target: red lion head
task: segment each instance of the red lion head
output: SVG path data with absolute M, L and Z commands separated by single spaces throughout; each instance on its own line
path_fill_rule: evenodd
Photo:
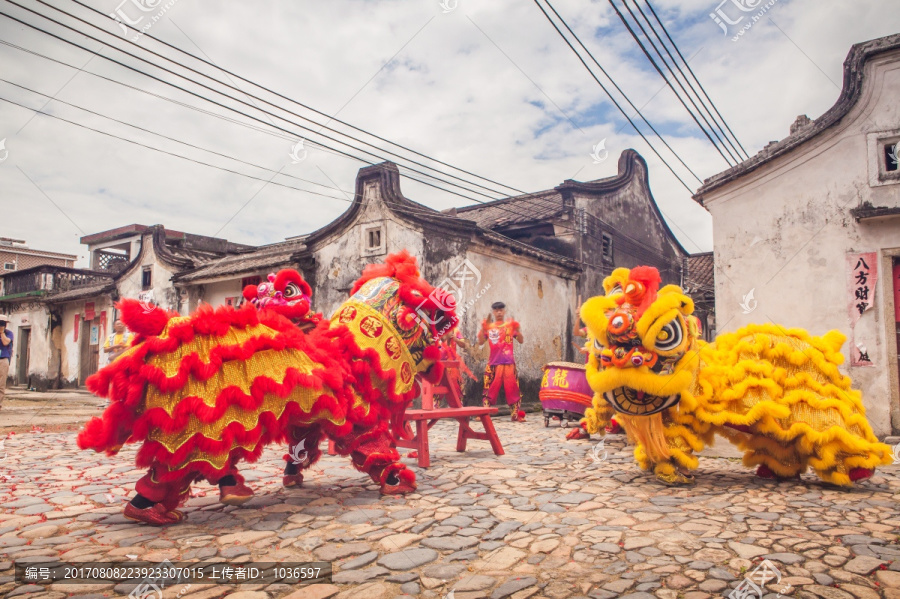
M 290 269 L 284 269 L 275 274 L 268 274 L 268 281 L 255 285 L 248 285 L 243 290 L 243 297 L 258 309 L 266 309 L 271 310 L 295 322 L 308 319 L 311 306 L 311 288 L 298 271 Z

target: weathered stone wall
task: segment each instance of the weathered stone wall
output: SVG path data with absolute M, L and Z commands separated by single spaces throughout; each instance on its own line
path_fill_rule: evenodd
M 877 154 L 871 150 L 871 141 L 884 132 L 896 132 L 900 117 L 900 57 L 896 54 L 869 63 L 859 102 L 839 124 L 826 130 L 795 150 L 710 193 L 703 199 L 713 217 L 715 248 L 717 329 L 721 332 L 732 331 L 749 323 L 774 321 L 787 327 L 801 327 L 818 336 L 836 328 L 849 337 L 847 253 L 878 251 L 879 280 L 873 309 L 863 314 L 856 326 L 856 341 L 864 344 L 876 366 L 849 368 L 849 343 L 844 346 L 845 363 L 842 368 L 862 391 L 869 418 L 878 436 L 900 430 L 900 408 L 897 385 L 897 355 L 891 281 L 891 257 L 900 254 L 900 230 L 897 219 L 856 223 L 849 210 L 865 204 L 894 207 L 900 205 L 900 183 L 872 186 L 870 172 L 877 167 Z
M 37 381 L 42 381 L 48 378 L 50 359 L 50 351 L 46 342 L 50 321 L 49 313 L 45 305 L 37 302 L 24 302 L 13 305 L 9 312 L 10 320 L 7 324 L 7 329 L 14 334 L 12 357 L 8 375 L 8 384 L 29 384 L 29 379 L 19 380 L 18 374 L 20 361 L 25 359 L 21 352 L 21 345 L 23 329 L 31 328 L 30 346 L 29 377 Z
M 602 282 L 614 266 L 629 268 L 641 265 L 653 266 L 659 269 L 664 284 L 680 284 L 681 251 L 674 246 L 671 235 L 657 213 L 649 188 L 646 183 L 646 166 L 643 160 L 635 159 L 635 175 L 629 183 L 621 188 L 600 198 L 584 192 L 575 192 L 574 199 L 576 207 L 599 219 L 602 223 L 588 219 L 588 230 L 586 235 L 582 235 L 583 260 L 587 263 L 578 291 L 583 300 L 603 293 Z M 601 231 L 610 235 L 613 240 L 613 263 L 604 263 L 602 251 Z

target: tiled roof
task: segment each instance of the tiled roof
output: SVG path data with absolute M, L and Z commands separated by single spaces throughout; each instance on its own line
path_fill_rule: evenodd
M 715 283 L 714 280 L 714 256 L 712 252 L 689 255 L 684 258 L 684 282 L 683 286 L 688 293 L 701 292 L 714 292 Z
M 563 199 L 561 194 L 554 190 L 550 191 L 514 197 L 455 209 L 459 218 L 474 221 L 479 227 L 489 229 L 503 228 L 511 225 L 550 220 L 564 213 Z
M 180 282 L 190 282 L 210 278 L 232 275 L 285 265 L 292 261 L 292 256 L 306 249 L 303 237 L 257 248 L 256 250 L 209 260 L 192 270 L 174 276 L 173 280 Z
M 46 301 L 50 303 L 59 303 L 78 300 L 98 295 L 107 293 L 115 288 L 115 284 L 111 281 L 98 283 L 51 294 L 46 297 Z

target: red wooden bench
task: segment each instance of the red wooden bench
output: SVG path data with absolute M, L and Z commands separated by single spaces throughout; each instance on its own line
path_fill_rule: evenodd
M 505 454 L 490 417 L 498 413 L 498 409 L 493 407 L 464 407 L 456 387 L 447 382 L 447 368 L 459 368 L 459 361 L 442 361 L 445 368 L 444 376 L 438 385 L 433 385 L 419 377 L 422 409 L 406 409 L 404 420 L 404 434 L 396 440 L 396 445 L 401 448 L 415 449 L 418 453 L 418 464 L 421 468 L 430 466 L 430 449 L 428 435 L 431 428 L 441 419 L 456 419 L 459 425 L 456 448 L 458 452 L 465 452 L 468 439 L 485 440 L 489 441 L 492 449 L 497 456 Z M 434 408 L 434 399 L 435 395 L 446 397 L 448 408 Z M 477 416 L 484 428 L 484 432 L 479 432 L 472 429 L 469 418 Z M 329 441 L 329 453 L 334 455 L 333 442 Z M 411 426 L 411 422 L 415 422 L 415 433 Z

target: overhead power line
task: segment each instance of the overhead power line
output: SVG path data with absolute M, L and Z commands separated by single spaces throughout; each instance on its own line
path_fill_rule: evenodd
M 370 136 L 381 141 L 400 148 L 421 157 L 435 162 L 474 177 L 520 194 L 525 192 L 487 177 L 482 176 L 427 155 L 353 125 L 301 102 L 268 88 L 229 70 L 219 66 L 208 60 L 195 55 L 167 42 L 153 36 L 148 33 L 144 33 L 144 37 L 151 39 L 184 55 L 199 61 L 224 73 L 229 76 L 234 77 L 251 85 L 290 102 L 327 119 L 341 124 L 353 130 Z M 71 0 L 77 4 L 105 18 L 108 16 L 103 12 L 78 0 Z M 40 0 L 42 4 L 48 4 Z
M 690 188 L 647 138 L 596 75 L 578 51 L 556 24 L 538 0 L 534 0 L 535 3 L 556 31 L 570 48 L 592 77 L 606 94 L 615 106 L 644 141 L 683 186 L 691 193 L 694 191 Z M 547 4 L 595 63 L 599 66 L 599 63 L 581 42 L 548 0 L 544 0 Z M 652 128 L 655 134 L 698 181 L 702 183 L 701 179 L 688 167 L 677 153 L 669 146 L 658 132 Z M 645 123 L 650 124 L 637 108 L 616 84 L 616 88 L 623 95 L 630 106 L 640 114 Z M 611 77 L 600 67 L 608 79 L 612 81 Z
M 195 96 L 201 99 L 212 103 L 262 123 L 266 124 L 264 121 L 235 109 L 210 99 L 172 83 L 149 74 L 130 66 L 108 57 L 100 55 L 104 59 L 119 65 L 155 80 Z M 2 12 L 0 12 L 0 15 L 6 16 L 31 28 L 46 34 L 68 44 L 79 48 L 83 50 L 90 51 L 86 48 L 53 33 L 47 31 L 35 25 L 26 22 Z M 488 203 L 481 200 L 464 195 L 454 191 L 445 189 L 425 181 L 416 178 L 406 174 L 405 176 L 413 180 L 465 198 L 476 203 L 483 204 Z M 38 15 L 45 19 L 62 26 L 75 32 L 86 36 L 100 43 L 105 43 L 100 40 L 91 36 L 78 31 L 72 27 L 59 22 L 51 18 L 26 8 L 28 11 Z M 368 164 L 373 164 L 370 162 L 353 156 L 339 150 L 336 150 L 337 153 L 359 160 Z M 521 217 L 526 215 L 513 210 L 508 207 L 503 207 L 504 210 Z M 158 68 L 171 72 L 145 59 L 135 57 Z M 111 45 L 112 48 L 130 56 L 135 56 Z M 573 232 L 577 231 L 572 227 L 561 227 L 567 228 Z M 195 83 L 193 80 L 179 75 L 182 78 Z M 7 1 L 17 6 L 21 6 L 9 0 Z M 276 118 L 284 119 L 273 114 Z M 275 126 L 278 128 L 286 131 L 288 130 Z M 220 94 L 225 96 L 231 98 L 226 94 Z M 143 49 L 139 45 L 138 48 Z M 246 102 L 241 103 L 246 104 Z
M 257 118 L 224 105 L 220 103 L 185 89 L 177 85 L 144 72 L 129 66 L 116 60 L 101 55 L 101 57 L 109 61 L 124 67 L 155 80 L 159 81 L 165 84 L 195 96 L 206 101 L 211 102 L 217 105 L 252 119 L 262 122 Z M 155 67 L 173 74 L 186 80 L 211 90 L 230 99 L 241 102 L 240 100 L 227 95 L 223 93 L 198 83 L 196 81 L 173 72 L 152 62 L 142 58 L 136 56 L 130 53 L 124 51 L 112 45 L 97 39 L 92 36 L 86 36 L 105 45 L 107 45 L 118 51 L 122 52 L 122 53 L 142 61 Z M 219 168 L 242 176 L 249 176 L 248 175 L 228 169 L 223 169 L 220 167 L 199 161 L 194 160 L 190 158 L 179 155 L 154 148 L 145 144 L 141 144 L 132 140 L 125 139 L 118 136 L 108 134 L 108 133 L 93 129 L 65 119 L 60 119 L 70 123 L 74 125 L 79 126 L 86 128 L 91 129 L 105 135 L 109 135 L 130 143 L 137 143 L 137 145 L 143 145 L 143 146 L 153 150 L 161 151 L 165 153 L 187 159 L 187 160 L 215 168 Z M 90 50 L 71 41 L 49 32 L 34 25 L 28 23 L 5 13 L 0 13 L 1 14 L 10 18 L 27 26 L 37 30 L 70 45 L 72 45 L 86 51 L 91 52 Z M 9 2 L 20 8 L 22 8 L 54 23 L 61 26 L 80 34 L 84 34 L 83 33 L 74 28 L 64 24 L 56 20 L 26 8 L 14 2 Z M 407 177 L 419 182 L 429 185 L 450 193 L 456 193 L 456 195 L 461 195 L 461 194 L 448 190 L 439 187 L 435 185 L 429 183 L 425 181 L 422 181 L 413 177 L 406 175 Z M 526 216 L 522 214 L 513 210 L 511 210 L 507 207 L 503 207 L 504 210 L 513 214 L 520 216 Z M 288 119 L 284 119 L 284 118 L 265 111 L 260 112 L 266 112 L 266 114 L 271 114 L 277 118 L 292 124 L 296 125 L 296 123 L 292 123 Z M 466 196 L 461 196 L 480 204 L 485 204 L 485 202 L 476 198 L 470 198 Z M 212 78 L 204 74 L 200 73 L 201 75 L 218 83 L 225 86 L 222 82 Z M 432 216 L 440 214 L 441 213 L 426 211 L 421 212 Z M 291 188 L 300 191 L 304 191 L 310 193 L 316 193 L 307 191 L 309 190 L 304 190 L 296 188 L 293 188 L 289 186 L 281 185 L 282 186 Z M 184 66 L 179 63 L 170 59 L 162 57 L 171 62 L 180 66 Z M 576 230 L 572 227 L 563 226 L 562 228 L 574 231 Z M 340 198 L 334 198 L 334 196 L 328 196 L 324 194 L 316 194 L 325 197 L 331 197 L 335 199 L 342 199 Z M 354 158 L 363 162 L 368 162 L 360 159 L 358 157 L 352 156 L 348 157 Z M 343 145 L 347 145 L 353 147 L 352 145 L 345 142 L 339 142 L 337 143 L 342 143 Z M 339 150 L 336 152 L 347 156 L 347 154 Z M 184 143 L 186 142 L 181 142 L 172 138 L 169 138 L 179 143 Z M 117 83 L 121 83 L 111 79 L 104 78 Z M 660 258 L 666 259 L 666 257 L 662 255 L 659 255 Z M 229 156 L 221 154 L 218 155 L 230 158 Z M 73 17 L 83 22 L 85 20 Z M 276 127 L 284 131 L 288 131 L 282 128 Z M 60 61 L 56 61 L 62 64 L 67 64 Z M 117 40 L 120 39 L 114 36 L 112 36 Z M 190 105 L 183 104 L 185 106 L 190 107 Z M 45 115 L 50 116 L 55 118 L 54 115 Z M 31 52 L 30 50 L 24 49 L 23 50 Z M 259 179 L 264 181 L 269 182 L 267 180 Z M 96 26 L 92 25 L 94 28 L 98 28 Z M 245 93 L 241 90 L 237 90 L 243 93 Z M 250 178 L 258 178 L 250 176 Z M 241 103 L 246 104 L 246 101 Z M 209 151 L 202 148 L 199 148 L 207 151 Z M 424 207 L 423 205 L 423 209 L 428 210 Z M 277 106 L 275 107 L 281 109 L 281 108 Z M 257 108 L 254 105 L 253 108 Z M 219 116 L 212 113 L 215 116 Z M 191 143 L 186 145 L 192 145 Z M 587 263 L 583 264 L 591 265 Z M 26 109 L 27 107 L 22 106 Z M 33 109 L 28 108 L 32 111 Z M 275 183 L 279 186 L 280 184 Z M 598 265 L 592 265 L 595 266 L 600 266 Z M 67 12 L 63 14 L 68 14 Z M 139 48 L 144 49 L 139 46 Z M 38 54 L 33 52 L 32 52 L 34 54 Z M 55 60 L 54 58 L 50 60 Z M 71 66 L 70 64 L 66 66 Z M 188 70 L 193 70 L 192 68 Z M 236 89 L 235 87 L 231 89 Z M 143 91 L 142 89 L 138 91 Z M 332 147 L 328 149 L 333 149 Z M 431 178 L 436 178 L 435 176 Z M 446 181 L 441 181 L 446 183 Z M 335 187 L 331 189 L 336 189 Z M 91 73 L 89 74 L 96 75 Z M 271 103 L 268 104 L 272 105 Z
M 116 50 L 204 88 L 289 123 L 334 142 L 349 146 L 373 156 L 383 159 L 385 157 L 321 133 L 321 129 L 346 137 L 356 142 L 426 169 L 430 169 L 443 175 L 495 194 L 504 196 L 509 193 L 503 190 L 499 191 L 462 177 L 442 171 L 413 159 L 402 156 L 394 152 L 335 129 L 284 107 L 241 89 L 232 83 L 223 81 L 176 60 L 154 51 L 126 38 L 121 38 L 94 23 L 66 11 L 43 0 L 36 0 L 41 4 L 73 19 L 85 24 L 118 41 L 124 41 L 138 49 L 153 55 L 245 96 L 251 99 L 255 99 L 271 107 L 285 112 L 301 120 L 320 127 L 319 132 L 260 108 L 252 102 L 246 102 L 165 68 L 159 65 L 113 46 Z M 224 69 L 213 63 L 196 56 L 148 34 L 143 35 L 148 38 L 191 58 L 226 74 L 237 78 L 315 113 L 330 118 L 326 114 L 316 110 Z M 451 168 L 481 179 L 486 179 L 468 172 L 385 139 L 336 119 L 332 119 L 365 134 Z M 107 20 L 107 15 L 80 2 L 72 1 L 88 9 Z M 445 181 L 447 183 L 486 197 L 492 196 Z M 406 168 L 430 178 L 431 175 L 408 166 Z M 488 180 L 500 186 L 523 194 L 520 190 Z
M 121 53 L 231 100 L 302 129 L 381 160 L 386 159 L 371 151 L 358 148 L 352 144 L 315 131 L 270 111 L 258 108 L 252 104 L 182 75 L 89 34 L 10 0 L 5 0 L 11 4 L 87 38 L 109 47 Z M 97 53 L 99 57 L 164 84 L 175 88 L 201 99 L 266 125 L 275 127 L 296 136 L 296 133 L 277 125 L 273 125 L 261 119 L 198 93 L 109 57 Z M 491 199 L 499 199 L 404 164 L 405 169 L 450 186 Z M 0 14 L 68 44 L 93 53 L 90 49 L 9 14 L 0 12 Z M 472 201 L 477 200 L 468 195 L 442 187 L 427 181 L 405 174 L 410 179 Z M 372 165 L 372 161 L 333 147 L 319 141 L 311 140 L 318 145 L 323 146 L 350 158 Z M 72 17 L 113 37 L 117 41 L 121 40 L 115 34 L 106 32 L 100 28 L 77 17 Z M 190 70 L 196 71 L 165 57 L 161 58 Z M 159 54 L 135 44 L 138 48 L 155 55 Z M 443 175 L 441 171 L 430 169 Z M 245 91 L 237 90 L 243 95 Z M 270 104 L 264 100 L 257 98 L 261 101 Z M 211 78 L 201 73 L 204 77 Z
M 614 0 L 608 0 L 610 5 L 654 68 L 706 137 L 730 167 L 744 159 L 741 152 L 719 123 L 677 61 L 653 23 L 641 7 L 638 0 L 632 0 L 636 9 L 646 23 L 647 27 L 635 13 L 627 0 L 622 0 L 623 5 L 645 38 L 643 42 Z M 656 58 L 651 53 L 650 48 L 655 52 Z M 699 107 L 694 96 L 700 103 Z M 682 83 L 682 78 L 687 85 Z
M 733 166 L 735 159 L 733 155 L 727 147 L 723 150 L 720 145 L 721 141 L 716 131 L 712 129 L 704 116 L 700 114 L 707 126 L 712 131 L 712 135 L 700 121 L 697 114 L 691 109 L 670 79 L 662 70 L 653 56 L 613 0 L 608 1 L 632 37 L 655 69 L 691 117 L 701 131 L 729 166 Z M 649 37 L 641 24 L 638 20 L 637 24 L 650 42 Z M 629 6 L 623 1 L 625 7 L 634 19 L 634 15 Z M 683 87 L 678 79 L 673 77 L 677 85 L 684 91 Z M 660 54 L 660 58 L 666 67 L 668 67 Z M 688 97 L 689 101 L 693 102 L 692 98 Z M 713 140 L 713 136 L 720 141 Z M 653 49 L 658 51 L 654 45 Z M 694 103 L 695 109 L 699 111 Z
M 672 46 L 675 50 L 682 62 L 701 91 L 703 96 L 711 107 L 733 140 L 743 153 L 745 158 L 749 158 L 749 155 L 729 126 L 727 122 L 721 114 L 692 69 L 689 63 L 682 54 L 678 46 L 669 33 L 665 25 L 661 20 L 649 0 L 645 0 L 647 6 Z
M 656 53 L 667 72 L 671 75 L 671 79 L 664 77 L 670 88 L 677 94 L 672 86 L 671 81 L 675 82 L 696 111 L 696 113 L 689 111 L 693 115 L 699 115 L 709 130 L 716 138 L 721 146 L 728 153 L 730 158 L 736 162 L 740 161 L 740 154 L 725 134 L 714 118 L 712 124 L 707 117 L 708 111 L 701 101 L 702 109 L 698 107 L 693 97 L 684 86 L 675 71 L 684 76 L 683 72 L 666 46 L 661 37 L 645 14 L 636 0 L 632 0 L 637 10 L 647 23 L 649 27 L 645 28 L 640 19 L 637 18 L 629 5 L 628 0 L 622 0 L 623 4 L 641 31 L 649 45 Z M 648 28 L 653 33 L 674 66 L 671 66 L 648 33 Z M 696 94 L 690 82 L 686 80 L 687 85 Z

